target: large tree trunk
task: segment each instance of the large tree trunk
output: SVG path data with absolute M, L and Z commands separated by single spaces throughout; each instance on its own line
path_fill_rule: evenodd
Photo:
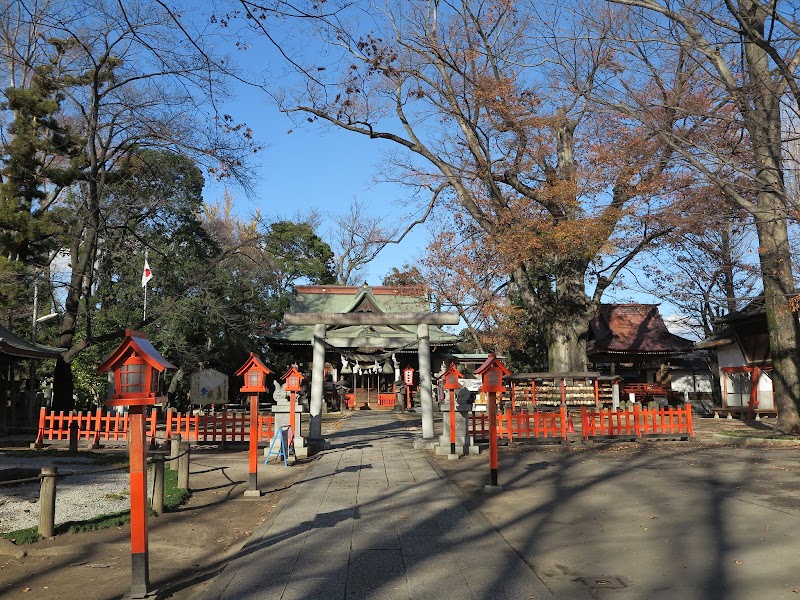
M 100 177 L 93 169 L 94 179 L 90 178 L 86 186 L 86 207 L 77 215 L 72 236 L 73 241 L 70 250 L 70 262 L 71 270 L 70 285 L 65 301 L 65 311 L 62 319 L 58 346 L 69 350 L 56 363 L 53 380 L 53 408 L 59 410 L 72 410 L 74 406 L 74 385 L 71 364 L 77 354 L 76 339 L 80 303 L 91 295 L 91 287 L 100 221 L 100 196 L 99 187 L 96 182 Z M 91 331 L 87 322 L 87 340 L 90 336 Z
M 800 414 L 797 409 L 800 404 L 800 357 L 797 352 L 800 333 L 797 315 L 786 308 L 788 300 L 795 293 L 785 218 L 772 218 L 766 217 L 755 220 L 758 233 L 766 313 L 773 370 L 772 375 L 774 400 L 778 411 L 775 433 L 783 435 L 800 431 Z M 764 211 L 768 215 L 782 211 Z M 760 207 L 766 205 L 759 200 Z
M 54 368 L 53 379 L 52 411 L 68 411 L 73 410 L 75 406 L 74 399 L 74 383 L 71 370 L 71 365 L 62 358 L 64 357 L 58 357 Z
M 585 266 L 572 264 L 560 265 L 554 294 L 544 279 L 540 281 L 532 280 L 531 275 L 536 270 L 529 264 L 522 264 L 513 271 L 513 279 L 525 308 L 539 323 L 545 335 L 548 348 L 549 372 L 584 372 L 589 368 L 586 347 L 590 320 L 593 310 L 593 304 L 585 293 L 584 282 Z
M 792 260 L 788 236 L 788 200 L 785 186 L 782 153 L 783 139 L 780 100 L 783 84 L 773 82 L 769 58 L 765 49 L 751 40 L 745 40 L 745 55 L 748 68 L 748 83 L 752 93 L 752 108 L 748 107 L 742 110 L 753 150 L 756 181 L 758 185 L 756 208 L 752 212 L 758 236 L 765 305 L 773 370 L 773 391 L 778 414 L 775 432 L 781 435 L 800 431 L 800 416 L 797 411 L 800 400 L 800 357 L 797 350 L 800 337 L 797 315 L 788 310 L 788 300 L 796 294 L 792 269 Z M 749 1 L 742 4 L 743 13 L 753 30 L 763 34 L 768 13 L 767 6 L 756 2 Z
M 549 322 L 544 324 L 548 342 L 548 351 L 549 371 L 554 372 L 582 372 L 588 370 L 588 360 L 586 352 L 586 345 L 591 314 L 589 298 L 585 294 L 583 269 L 566 268 L 558 276 L 556 287 L 556 305 L 552 307 L 553 315 Z

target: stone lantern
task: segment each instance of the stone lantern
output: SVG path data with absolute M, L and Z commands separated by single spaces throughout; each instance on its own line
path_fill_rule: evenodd
M 175 366 L 162 357 L 143 333 L 126 329 L 126 337 L 116 350 L 96 368 L 99 373 L 112 371 L 114 376 L 114 392 L 106 402 L 106 406 L 128 406 L 128 420 L 130 481 L 131 561 L 132 571 L 131 598 L 145 598 L 150 594 L 147 520 L 147 479 L 145 433 L 145 407 L 161 404 L 165 400 L 163 374 L 168 370 L 176 370 Z
M 244 496 L 249 497 L 253 496 L 260 497 L 260 491 L 257 484 L 258 444 L 258 394 L 266 391 L 266 376 L 272 372 L 255 353 L 251 352 L 244 365 L 237 370 L 235 374 L 243 377 L 244 385 L 240 388 L 240 392 L 249 394 L 249 414 L 250 418 L 249 429 L 249 472 L 248 489 L 244 492 Z

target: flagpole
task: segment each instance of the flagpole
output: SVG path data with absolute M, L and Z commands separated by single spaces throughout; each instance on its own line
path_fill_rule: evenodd
M 145 258 L 143 274 L 142 279 L 142 285 L 144 288 L 144 298 L 143 317 L 143 321 L 146 321 L 147 309 L 147 284 L 149 280 L 150 276 L 149 266 L 148 259 L 148 249 L 145 249 Z

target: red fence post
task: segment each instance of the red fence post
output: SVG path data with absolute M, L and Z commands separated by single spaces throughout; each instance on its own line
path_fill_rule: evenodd
M 43 448 L 43 443 L 44 431 L 46 419 L 46 408 L 41 406 L 40 412 L 38 429 L 37 433 L 37 437 L 33 445 L 32 444 L 33 448 Z

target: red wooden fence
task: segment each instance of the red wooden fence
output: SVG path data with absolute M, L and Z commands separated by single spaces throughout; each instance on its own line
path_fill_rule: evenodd
M 394 393 L 378 393 L 377 397 L 378 399 L 378 405 L 384 407 L 394 407 L 396 402 L 396 397 Z
M 185 415 L 172 411 L 167 411 L 165 438 L 169 439 L 173 433 L 180 433 L 184 440 L 200 442 L 243 442 L 249 440 L 249 412 L 229 413 L 225 411 L 218 413 L 206 415 Z M 258 441 L 268 441 L 272 439 L 274 426 L 274 415 L 259 414 L 257 431 Z
M 616 438 L 625 437 L 636 438 L 659 437 L 678 437 L 687 438 L 694 437 L 692 417 L 692 408 L 690 404 L 686 404 L 681 407 L 650 409 L 641 409 L 638 403 L 632 409 L 622 410 L 605 409 L 601 410 L 581 408 L 581 415 L 582 438 L 586 441 L 597 438 Z
M 529 413 L 525 412 L 513 413 L 509 410 L 497 415 L 497 432 L 498 438 L 511 440 L 515 438 L 522 439 L 542 439 L 567 442 L 567 414 L 565 406 L 561 406 L 557 411 L 535 412 Z M 470 417 L 470 432 L 473 437 L 481 439 L 489 438 L 489 419 L 486 413 L 472 413 Z
M 41 407 L 36 444 L 40 444 L 45 440 L 68 440 L 70 426 L 75 422 L 78 427 L 78 440 L 92 440 L 95 445 L 102 440 L 126 440 L 128 431 L 128 424 L 127 413 L 104 413 L 101 408 L 94 411 L 64 413 L 63 411 L 47 413 L 46 408 Z M 157 426 L 157 411 L 153 410 L 151 414 L 147 419 L 147 431 L 152 444 L 155 439 Z
M 184 440 L 200 442 L 241 442 L 249 440 L 249 413 L 230 413 L 226 411 L 209 415 L 183 415 L 170 410 L 166 414 L 166 426 L 163 430 L 158 427 L 158 411 L 154 409 L 147 419 L 147 428 L 151 446 L 158 439 L 169 440 L 172 433 L 180 433 Z M 128 425 L 127 413 L 103 413 L 102 408 L 94 412 L 48 413 L 45 407 L 40 410 L 39 426 L 36 443 L 40 444 L 45 440 L 69 440 L 69 426 L 74 422 L 78 424 L 78 440 L 91 440 L 96 444 L 103 440 L 123 440 L 127 439 Z M 274 416 L 259 414 L 258 433 L 258 441 L 267 441 L 272 439 L 274 427 Z

